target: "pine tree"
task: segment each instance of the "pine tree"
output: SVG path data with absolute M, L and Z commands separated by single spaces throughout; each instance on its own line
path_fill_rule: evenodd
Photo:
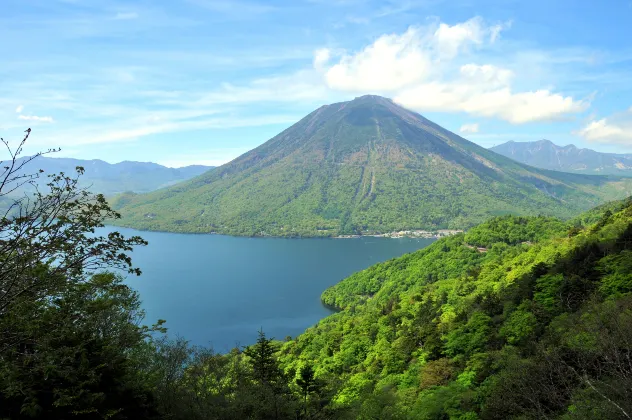
M 258 339 L 255 345 L 245 348 L 244 353 L 251 358 L 250 364 L 253 370 L 253 375 L 255 380 L 263 384 L 273 384 L 280 378 L 281 372 L 277 362 L 274 356 L 274 349 L 272 345 L 273 338 L 268 339 L 263 331 L 260 329 Z
M 310 394 L 318 391 L 319 385 L 314 375 L 314 371 L 311 365 L 303 365 L 299 371 L 299 376 L 296 380 L 296 384 L 300 387 L 303 398 L 303 410 L 304 418 L 307 418 L 307 407 L 309 393 Z

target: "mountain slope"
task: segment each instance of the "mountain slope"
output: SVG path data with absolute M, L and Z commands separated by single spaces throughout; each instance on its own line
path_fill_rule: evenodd
M 512 141 L 490 148 L 490 150 L 523 163 L 539 168 L 561 171 L 590 174 L 605 174 L 627 176 L 632 176 L 632 154 L 601 153 L 590 149 L 580 149 L 573 145 L 568 145 L 563 147 L 556 145 L 547 139 L 533 142 L 516 142 Z
M 45 175 L 63 172 L 67 174 L 74 174 L 77 166 L 83 167 L 85 172 L 80 181 L 81 187 L 89 187 L 93 192 L 109 195 L 130 191 L 142 193 L 169 186 L 182 181 L 192 178 L 212 169 L 212 167 L 195 165 L 179 168 L 170 168 L 155 163 L 126 161 L 115 164 L 111 164 L 101 160 L 85 160 L 66 158 L 54 158 L 42 156 L 37 158 L 23 169 L 28 173 L 41 168 L 44 172 L 38 183 L 42 185 L 46 183 L 48 179 Z
M 331 405 L 338 408 L 355 407 L 372 413 L 361 418 L 449 419 L 625 419 L 622 410 L 632 410 L 632 370 L 629 365 L 632 333 L 632 198 L 608 205 L 591 224 L 573 226 L 551 218 L 505 216 L 489 220 L 466 233 L 439 240 L 428 247 L 356 273 L 324 292 L 323 300 L 341 310 L 282 346 L 281 358 L 287 371 L 305 365 L 313 366 L 317 377 L 339 379 L 341 386 Z M 487 248 L 486 252 L 477 251 L 472 244 Z
M 326 236 L 362 232 L 385 232 L 408 228 L 430 229 L 468 227 L 493 215 L 508 213 L 570 216 L 606 200 L 630 194 L 632 181 L 611 177 L 594 177 L 540 170 L 521 164 L 480 147 L 397 105 L 387 99 L 375 96 L 363 96 L 352 101 L 323 106 L 259 147 L 216 169 L 190 181 L 146 195 L 122 195 L 111 203 L 124 214 L 120 224 L 137 228 L 189 232 L 214 232 L 243 235 L 295 235 Z

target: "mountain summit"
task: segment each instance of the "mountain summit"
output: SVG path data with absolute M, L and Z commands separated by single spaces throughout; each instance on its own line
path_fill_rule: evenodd
M 632 176 L 632 154 L 601 153 L 590 149 L 578 148 L 574 145 L 559 146 L 548 140 L 541 140 L 533 142 L 517 142 L 511 141 L 490 148 L 495 152 L 511 158 L 517 161 L 540 168 L 569 172 L 592 174 L 607 174 L 627 176 Z
M 403 229 L 465 228 L 496 214 L 511 213 L 568 216 L 611 198 L 622 197 L 632 192 L 632 180 L 622 181 L 617 178 L 595 177 L 540 170 L 521 164 L 470 142 L 386 98 L 371 95 L 321 107 L 265 143 L 228 163 L 189 181 L 145 195 L 122 195 L 112 204 L 124 214 L 121 224 L 137 228 L 189 232 L 213 232 L 244 235 L 330 236 L 339 234 L 388 232 Z

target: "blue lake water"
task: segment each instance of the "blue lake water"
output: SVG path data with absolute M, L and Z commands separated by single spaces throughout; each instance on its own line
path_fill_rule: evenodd
M 166 319 L 169 336 L 181 335 L 194 344 L 212 346 L 216 351 L 225 352 L 238 345 L 252 344 L 256 339 L 258 330 L 262 328 L 268 336 L 283 339 L 289 335 L 294 337 L 332 312 L 320 303 L 320 295 L 327 288 L 353 273 L 377 263 L 424 247 L 432 243 L 432 239 L 392 238 L 322 239 L 245 238 L 216 235 L 194 235 L 156 232 L 141 232 L 124 228 L 105 227 L 102 233 L 117 230 L 127 236 L 140 235 L 149 242 L 149 246 L 137 248 L 132 254 L 134 264 L 144 272 L 140 277 L 129 277 L 127 283 L 139 291 L 146 314 L 146 324 L 152 324 L 158 319 Z

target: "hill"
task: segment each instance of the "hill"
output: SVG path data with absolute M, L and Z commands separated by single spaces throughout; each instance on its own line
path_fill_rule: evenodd
M 82 166 L 86 171 L 80 180 L 80 186 L 89 187 L 92 192 L 110 195 L 130 191 L 140 193 L 153 191 L 192 178 L 212 169 L 212 167 L 197 165 L 188 166 L 180 168 L 170 168 L 155 163 L 145 162 L 124 161 L 116 164 L 111 164 L 101 160 L 86 160 L 66 158 L 56 158 L 41 156 L 28 165 L 29 169 L 36 168 L 44 171 L 38 183 L 43 185 L 48 181 L 47 174 L 55 174 L 61 172 L 74 175 L 76 166 Z M 22 160 L 27 158 L 21 158 L 18 162 Z
M 314 366 L 317 378 L 338 378 L 342 383 L 331 403 L 335 408 L 355 407 L 360 418 L 461 419 L 510 419 L 553 418 L 557 419 L 626 418 L 632 407 L 632 372 L 628 363 L 632 333 L 632 198 L 603 210 L 594 224 L 571 226 L 551 218 L 505 216 L 492 219 L 466 233 L 443 239 L 420 251 L 371 267 L 338 283 L 323 294 L 323 301 L 342 309 L 281 347 L 280 358 L 287 371 L 305 365 Z M 471 243 L 486 248 L 486 253 L 470 247 Z
M 103 236 L 94 233 L 112 213 L 106 202 L 78 192 L 72 182 L 63 185 L 17 218 L 2 217 L 3 249 L 0 307 L 0 418 L 23 419 L 33 418 L 192 419 L 330 419 L 438 420 L 553 419 L 559 420 L 630 419 L 632 407 L 632 198 L 599 206 L 567 222 L 549 217 L 498 216 L 459 235 L 441 239 L 422 250 L 376 265 L 351 276 L 324 292 L 321 300 L 340 309 L 294 339 L 274 341 L 261 332 L 257 343 L 222 354 L 162 336 L 164 320 L 144 327 L 140 298 L 114 270 L 140 275 L 127 252 L 146 243 L 139 237 L 126 238 L 115 231 Z
M 252 418 L 454 420 L 554 419 L 558 420 L 629 419 L 632 412 L 632 226 L 632 198 L 598 207 L 570 222 L 544 217 L 499 216 L 460 234 L 438 240 L 426 248 L 374 266 L 350 276 L 323 293 L 323 301 L 340 309 L 297 337 L 275 342 L 261 333 L 256 344 L 221 355 L 190 348 L 181 340 L 158 342 L 156 372 L 170 387 L 152 387 L 156 401 L 169 403 L 162 411 L 175 419 L 204 418 Z M 165 361 L 193 353 L 174 370 L 164 370 Z
M 111 202 L 123 215 L 122 225 L 143 229 L 188 232 L 212 232 L 241 235 L 320 236 L 360 233 L 381 233 L 405 229 L 465 228 L 499 214 L 541 214 L 568 217 L 612 198 L 620 198 L 632 192 L 632 180 L 561 173 L 532 168 L 485 149 L 382 97 L 363 96 L 351 101 L 323 106 L 267 142 L 232 161 L 193 180 L 145 195 L 126 194 Z
M 574 145 L 558 146 L 547 139 L 533 142 L 516 142 L 512 141 L 490 148 L 490 150 L 520 162 L 539 168 L 561 171 L 590 174 L 605 174 L 627 176 L 632 176 L 632 154 L 601 153 L 590 149 L 578 148 Z

